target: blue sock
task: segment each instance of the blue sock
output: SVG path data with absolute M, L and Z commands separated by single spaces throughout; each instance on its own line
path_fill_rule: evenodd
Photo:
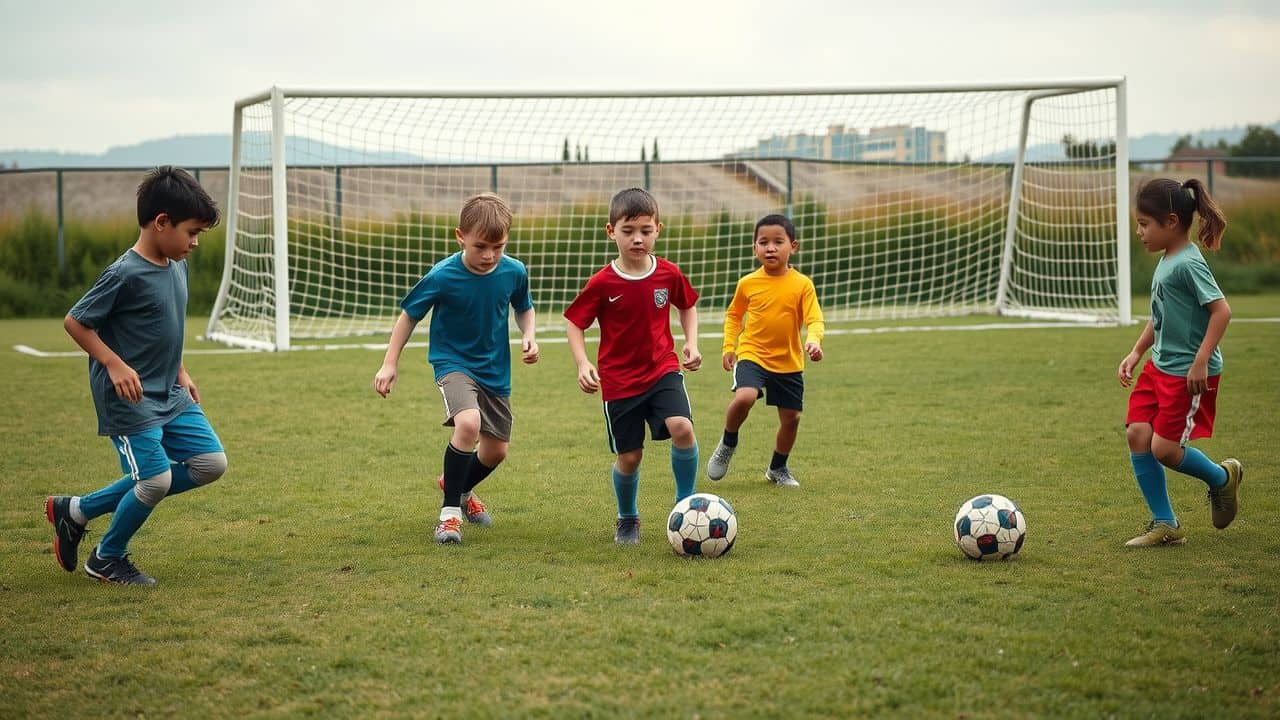
M 1177 521 L 1168 495 L 1166 477 L 1163 466 L 1155 459 L 1151 452 L 1141 454 L 1131 453 L 1131 460 L 1138 485 L 1152 514 L 1153 519 L 1164 522 L 1176 527 Z
M 612 470 L 612 480 L 617 500 L 619 518 L 633 518 L 638 517 L 637 500 L 638 494 L 639 470 L 630 475 L 623 474 L 614 466 Z
M 1184 450 L 1184 455 L 1180 464 L 1175 468 L 1178 472 L 1192 476 L 1202 480 L 1211 488 L 1221 487 L 1227 483 L 1228 479 L 1226 470 L 1212 461 L 1203 453 L 1194 447 L 1186 446 Z
M 695 491 L 699 462 L 699 449 L 696 441 L 690 448 L 679 448 L 672 445 L 670 453 L 672 469 L 675 481 L 676 495 L 676 502 L 696 492 Z
M 111 484 L 80 498 L 80 510 L 89 521 L 95 518 L 115 510 L 126 493 L 130 493 L 135 483 L 131 475 L 126 475 Z
M 166 497 L 182 493 L 196 488 L 200 486 L 191 479 L 188 467 L 185 463 L 174 462 L 170 464 L 171 478 L 171 485 L 166 495 Z
M 124 494 L 113 514 L 109 528 L 103 537 L 98 549 L 99 555 L 103 557 L 124 557 L 128 542 L 146 520 L 153 509 L 142 503 L 133 491 Z

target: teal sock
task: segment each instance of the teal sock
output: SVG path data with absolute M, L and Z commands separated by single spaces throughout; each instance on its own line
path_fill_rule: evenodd
M 115 510 L 125 495 L 131 491 L 135 483 L 131 475 L 127 475 L 111 483 L 111 484 L 80 498 L 80 509 L 88 521 Z
M 175 462 L 170 464 L 170 469 L 172 478 L 170 488 L 167 493 L 166 497 L 182 493 L 199 487 L 200 486 L 191 479 L 187 465 L 183 463 L 179 463 Z
M 1131 453 L 1131 461 L 1137 482 L 1154 519 L 1177 527 L 1177 521 L 1168 495 L 1166 476 L 1163 466 L 1155 459 L 1151 452 L 1141 454 Z
M 1226 470 L 1209 459 L 1204 453 L 1193 447 L 1187 446 L 1184 449 L 1184 455 L 1180 464 L 1175 468 L 1178 472 L 1192 476 L 1202 480 L 1211 488 L 1221 487 L 1227 483 L 1228 479 Z
M 615 465 L 612 469 L 612 480 L 617 500 L 619 518 L 633 518 L 638 517 L 638 510 L 637 505 L 639 474 L 638 470 L 630 475 L 622 474 Z
M 124 494 L 114 512 L 109 528 L 103 537 L 98 550 L 100 557 L 122 557 L 126 554 L 127 544 L 149 516 L 153 508 L 147 506 L 139 500 L 133 491 Z
M 699 463 L 699 449 L 696 441 L 690 448 L 679 448 L 672 445 L 670 453 L 671 465 L 675 481 L 676 502 L 694 493 L 695 489 Z

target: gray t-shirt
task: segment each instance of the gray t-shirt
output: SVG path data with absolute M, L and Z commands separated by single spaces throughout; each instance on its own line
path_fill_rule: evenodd
M 69 314 L 84 325 L 94 329 L 105 344 L 138 373 L 143 387 L 143 400 L 136 405 L 118 397 L 106 368 L 91 358 L 89 362 L 89 378 L 101 435 L 128 435 L 169 422 L 193 403 L 189 391 L 175 384 L 182 360 L 186 309 L 188 298 L 186 261 L 169 261 L 166 266 L 155 265 L 130 249 L 104 270 L 92 288 L 74 305 Z

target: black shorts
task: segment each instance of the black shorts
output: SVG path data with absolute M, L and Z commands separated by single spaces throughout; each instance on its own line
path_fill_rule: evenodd
M 692 419 L 691 406 L 681 372 L 672 372 L 663 376 L 644 392 L 635 396 L 604 402 L 603 406 L 610 449 L 615 455 L 643 448 L 645 423 L 649 426 L 653 441 L 669 440 L 670 434 L 664 422 L 668 417 L 682 417 Z
M 767 405 L 802 411 L 804 390 L 803 372 L 787 373 L 776 373 L 768 371 L 758 364 L 749 360 L 739 360 L 733 367 L 733 382 L 731 390 L 735 391 L 739 388 L 757 388 L 757 398 L 765 396 Z

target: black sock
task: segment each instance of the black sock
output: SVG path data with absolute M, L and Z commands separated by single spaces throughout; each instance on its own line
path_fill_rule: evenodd
M 770 470 L 777 470 L 786 467 L 789 456 L 789 454 L 783 454 L 775 451 L 773 454 L 770 466 Z
M 461 496 L 466 486 L 468 467 L 474 454 L 461 451 L 456 448 L 451 443 L 447 446 L 444 456 L 443 468 L 444 480 L 444 499 L 442 507 L 461 507 Z
M 465 489 L 465 493 L 471 492 L 475 487 L 492 473 L 496 467 L 488 467 L 479 460 L 477 454 L 472 453 L 470 462 L 468 466 Z
M 726 446 L 732 448 L 738 444 L 738 437 L 739 433 L 737 431 L 731 432 L 726 429 L 723 434 L 722 443 Z

